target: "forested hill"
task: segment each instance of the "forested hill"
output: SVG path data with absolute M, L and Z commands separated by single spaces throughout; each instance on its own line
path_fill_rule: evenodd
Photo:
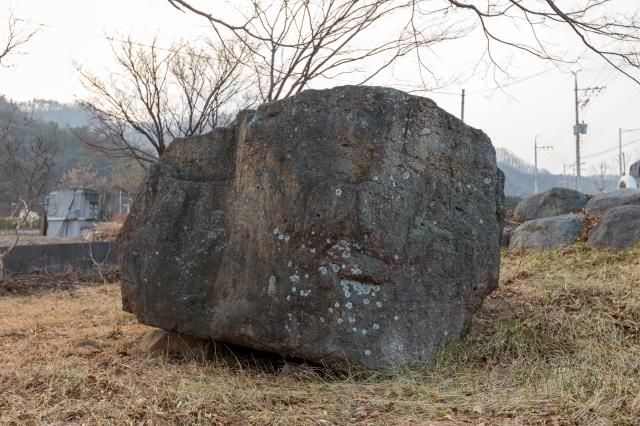
M 496 148 L 498 164 L 499 168 L 505 173 L 505 194 L 511 196 L 523 196 L 533 194 L 534 178 L 534 166 L 526 162 L 508 150 L 503 148 Z M 598 192 L 602 187 L 606 191 L 615 190 L 619 176 L 605 175 L 604 178 L 597 176 L 590 176 L 582 177 L 581 182 L 581 190 L 586 193 L 593 193 Z M 538 175 L 538 184 L 539 192 L 547 190 L 553 187 L 563 187 L 574 188 L 574 176 L 570 175 L 565 176 L 552 174 L 545 170 L 539 170 Z
M 81 127 L 90 125 L 90 117 L 79 104 L 68 104 L 50 100 L 37 99 L 25 104 L 21 104 L 22 109 L 27 110 L 33 110 L 34 117 L 40 120 L 48 122 L 53 122 L 62 127 Z
M 68 104 L 50 100 L 37 99 L 30 102 L 17 104 L 20 109 L 26 114 L 31 114 L 37 120 L 41 122 L 52 122 L 58 125 L 61 151 L 59 176 L 70 168 L 79 163 L 88 162 L 103 176 L 110 176 L 117 162 L 89 149 L 78 140 L 74 135 L 78 128 L 90 126 L 90 118 L 79 104 Z M 506 176 L 505 189 L 505 195 L 520 196 L 528 195 L 533 192 L 534 170 L 533 166 L 506 149 L 497 147 L 497 157 L 499 166 Z M 598 176 L 588 176 L 582 178 L 582 191 L 589 193 L 597 192 L 599 189 L 614 190 L 617 184 L 618 176 L 607 175 L 602 178 Z M 545 170 L 540 170 L 538 175 L 539 191 L 543 191 L 557 186 L 566 187 L 573 187 L 573 176 L 554 175 Z M 7 110 L 12 104 L 0 95 L 0 113 Z

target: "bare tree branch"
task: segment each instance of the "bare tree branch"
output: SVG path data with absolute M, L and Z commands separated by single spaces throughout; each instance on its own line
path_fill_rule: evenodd
M 204 133 L 219 125 L 223 111 L 230 108 L 250 83 L 241 73 L 244 47 L 240 44 L 219 46 L 209 44 L 197 48 L 182 42 L 173 44 L 168 48 L 160 48 L 156 37 L 147 45 L 138 43 L 129 38 L 123 40 L 111 39 L 113 52 L 119 69 L 105 80 L 77 65 L 76 68 L 92 98 L 81 103 L 93 120 L 94 134 L 79 131 L 75 134 L 89 146 L 109 156 L 134 159 L 144 167 L 159 157 L 175 137 L 187 137 Z
M 5 27 L 0 34 L 0 66 L 7 66 L 6 62 L 4 62 L 9 54 L 16 51 L 21 46 L 29 42 L 38 31 L 38 29 L 29 28 L 23 25 L 19 25 L 20 19 L 15 17 L 12 12 L 7 19 Z

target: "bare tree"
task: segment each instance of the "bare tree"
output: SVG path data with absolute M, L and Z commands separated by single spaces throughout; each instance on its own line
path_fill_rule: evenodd
M 580 59 L 585 50 L 600 57 L 633 80 L 639 82 L 640 13 L 634 6 L 625 5 L 623 0 L 574 0 L 561 3 L 554 0 L 279 0 L 266 7 L 258 0 L 248 0 L 245 14 L 237 24 L 222 16 L 195 6 L 196 0 L 167 0 L 177 9 L 202 16 L 210 23 L 215 33 L 223 40 L 229 34 L 252 48 L 252 63 L 246 64 L 258 74 L 264 100 L 278 99 L 298 92 L 318 77 L 330 77 L 354 71 L 359 66 L 365 67 L 363 83 L 402 57 L 411 54 L 425 89 L 428 85 L 421 71 L 433 72 L 423 56 L 435 45 L 448 40 L 465 36 L 480 36 L 486 48 L 479 53 L 478 64 L 485 62 L 497 83 L 500 75 L 509 76 L 509 65 L 514 52 L 521 52 L 558 65 L 574 63 Z M 570 56 L 568 44 L 579 47 L 580 54 Z M 381 32 L 372 31 L 373 25 L 385 22 Z M 397 15 L 404 17 L 397 25 Z M 364 36 L 366 43 L 358 43 Z
M 603 192 L 606 190 L 605 179 L 609 170 L 609 163 L 606 161 L 601 161 L 597 166 L 593 165 L 591 168 L 591 173 L 597 177 L 596 185 L 598 191 Z
M 68 188 L 72 189 L 83 188 L 88 188 L 96 190 L 105 190 L 108 185 L 108 178 L 99 174 L 88 161 L 84 161 L 77 164 L 66 171 L 58 183 L 58 188 Z
M 273 2 L 249 1 L 241 23 L 233 24 L 192 6 L 190 1 L 169 0 L 177 9 L 191 11 L 208 19 L 222 43 L 229 37 L 246 45 L 252 54 L 243 63 L 256 78 L 262 101 L 276 100 L 298 93 L 308 87 L 310 82 L 321 79 L 329 80 L 349 75 L 362 84 L 366 83 L 403 57 L 416 52 L 415 60 L 421 61 L 419 49 L 462 36 L 464 32 L 455 25 L 447 25 L 440 15 L 444 10 L 436 11 L 418 28 L 414 19 L 417 12 L 414 2 L 410 0 L 387 0 L 365 1 L 341 0 L 282 0 Z M 397 21 L 397 25 L 387 25 Z
M 118 69 L 105 80 L 77 65 L 84 85 L 93 96 L 82 104 L 92 117 L 95 132 L 89 133 L 78 132 L 77 136 L 90 146 L 112 157 L 133 159 L 143 166 L 159 158 L 173 138 L 192 136 L 206 132 L 219 124 L 224 108 L 231 108 L 235 99 L 247 86 L 247 80 L 242 78 L 240 61 L 244 47 L 227 45 L 218 48 L 209 44 L 205 47 L 196 48 L 184 43 L 177 43 L 162 49 L 155 38 L 148 46 L 129 39 L 111 41 Z
M 0 34 L 0 66 L 7 66 L 5 62 L 6 58 L 10 53 L 16 51 L 21 46 L 25 44 L 31 40 L 33 36 L 37 33 L 37 29 L 29 28 L 24 25 L 20 25 L 20 19 L 15 17 L 11 12 L 6 21 L 5 27 Z
M 35 122 L 32 118 L 15 107 L 4 119 L 0 135 L 0 168 L 3 172 L 6 180 L 2 183 L 4 196 L 16 202 L 18 212 L 15 227 L 15 237 L 12 244 L 0 254 L 0 279 L 4 278 L 4 263 L 6 258 L 19 243 L 21 236 L 21 230 L 36 210 L 39 202 L 50 184 L 55 167 L 58 151 L 56 133 L 58 128 L 52 124 L 41 125 Z

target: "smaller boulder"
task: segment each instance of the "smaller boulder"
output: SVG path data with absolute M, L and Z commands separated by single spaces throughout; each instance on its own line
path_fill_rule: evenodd
M 636 205 L 619 206 L 611 209 L 602 217 L 597 225 L 592 230 L 587 240 L 587 244 L 595 248 L 617 250 L 630 247 L 640 242 L 640 206 Z
M 587 195 L 575 190 L 564 188 L 553 188 L 548 191 L 525 198 L 517 205 L 514 213 L 513 220 L 522 223 L 531 220 L 557 216 L 581 212 L 585 206 L 588 199 Z
M 626 205 L 640 205 L 640 192 L 633 189 L 621 189 L 612 192 L 595 195 L 587 202 L 585 209 L 586 214 L 599 217 L 604 215 L 608 211 L 613 208 Z
M 512 233 L 509 247 L 511 250 L 523 248 L 546 250 L 566 246 L 574 242 L 578 237 L 584 225 L 584 220 L 581 216 L 574 214 L 565 215 L 545 218 L 527 221 L 516 228 Z

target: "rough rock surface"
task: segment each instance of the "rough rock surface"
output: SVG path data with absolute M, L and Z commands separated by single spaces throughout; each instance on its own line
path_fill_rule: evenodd
M 487 136 L 437 107 L 431 100 L 384 88 L 347 86 L 323 91 L 305 91 L 294 97 L 260 106 L 257 111 L 240 114 L 232 125 L 198 138 L 174 141 L 157 164 L 152 167 L 118 241 L 122 254 L 122 292 L 124 309 L 135 313 L 141 322 L 175 332 L 328 363 L 349 360 L 380 369 L 399 364 L 419 364 L 432 357 L 445 342 L 462 334 L 484 299 L 498 284 L 499 250 L 504 213 L 502 172 L 496 167 L 495 152 Z
M 585 209 L 585 213 L 594 216 L 603 216 L 609 209 L 625 205 L 640 205 L 640 191 L 633 189 L 622 189 L 607 193 L 599 194 L 592 197 L 587 203 Z
M 582 193 L 571 189 L 563 188 L 553 188 L 547 191 L 525 198 L 516 207 L 513 218 L 514 221 L 521 223 L 531 220 L 563 215 L 571 213 L 578 213 L 585 207 L 588 197 Z
M 574 214 L 565 215 L 545 218 L 528 221 L 517 227 L 512 233 L 510 243 L 510 249 L 517 249 L 524 248 L 544 250 L 565 246 L 574 242 L 579 235 L 584 225 L 584 220 L 581 216 Z
M 596 248 L 617 250 L 630 247 L 640 242 L 640 206 L 632 205 L 622 206 L 611 209 L 602 217 L 598 223 L 592 230 L 588 238 L 587 244 Z

